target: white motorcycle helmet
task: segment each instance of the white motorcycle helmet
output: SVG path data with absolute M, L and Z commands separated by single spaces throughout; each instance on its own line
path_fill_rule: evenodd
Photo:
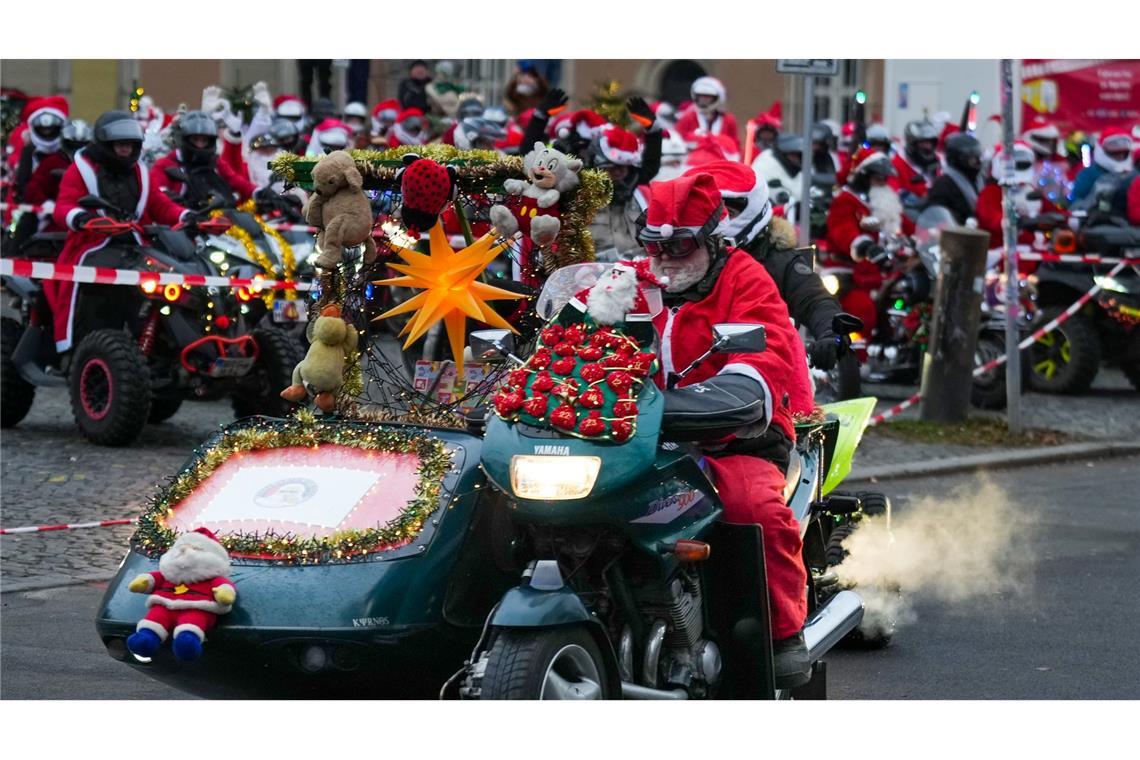
M 366 126 L 370 124 L 370 114 L 366 105 L 357 101 L 346 104 L 344 111 L 344 122 L 350 125 L 354 129 L 354 134 L 358 134 L 364 130 Z
M 1013 178 L 1017 185 L 1025 185 L 1034 183 L 1034 171 L 1035 151 L 1030 145 L 1019 140 L 1013 146 L 1014 172 Z M 1004 154 L 1000 146 L 991 160 L 991 174 L 995 179 L 1000 180 L 1004 177 Z
M 726 96 L 726 91 L 724 86 L 717 78 L 709 76 L 701 76 L 693 82 L 690 89 L 690 97 L 697 110 L 706 115 L 710 114 L 724 105 Z

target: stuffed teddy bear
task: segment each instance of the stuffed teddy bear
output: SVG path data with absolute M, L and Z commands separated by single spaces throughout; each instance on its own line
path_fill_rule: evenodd
M 505 205 L 491 206 L 490 218 L 497 231 L 504 236 L 510 236 L 520 229 L 540 247 L 549 246 L 557 237 L 561 227 L 558 205 L 561 195 L 578 185 L 582 161 L 570 157 L 538 141 L 524 159 L 524 172 L 526 180 L 511 179 L 504 181 L 504 189 L 509 196 Z
M 183 661 L 194 660 L 201 656 L 206 634 L 214 627 L 218 615 L 227 614 L 232 608 L 237 595 L 234 585 L 226 576 L 230 566 L 229 554 L 212 532 L 205 528 L 199 528 L 193 532 L 183 533 L 159 560 L 159 571 L 137 575 L 128 586 L 131 592 L 149 594 L 146 603 L 148 611 L 126 642 L 129 651 L 141 657 L 152 657 L 162 643 L 172 636 L 172 650 L 176 658 Z
M 373 216 L 369 199 L 362 193 L 363 179 L 350 154 L 344 150 L 332 152 L 320 158 L 312 172 L 314 190 L 303 211 L 307 223 L 318 228 L 317 243 L 321 253 L 316 262 L 317 267 L 328 269 L 337 266 L 342 260 L 343 248 L 364 244 L 364 263 L 370 263 L 376 259 L 376 247 L 372 235 Z
M 327 413 L 333 409 L 335 402 L 335 393 L 342 387 L 346 356 L 356 349 L 359 337 L 357 330 L 341 318 L 339 306 L 332 304 L 322 309 L 320 316 L 305 329 L 310 345 L 305 358 L 294 369 L 292 378 L 293 384 L 281 392 L 281 397 L 294 402 L 301 402 L 311 393 L 318 408 Z

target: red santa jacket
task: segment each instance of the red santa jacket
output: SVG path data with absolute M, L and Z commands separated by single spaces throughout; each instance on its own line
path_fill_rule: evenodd
M 976 215 L 979 228 L 990 233 L 991 239 L 990 248 L 998 248 L 1004 245 L 1004 233 L 1003 226 L 1004 212 L 1001 186 L 995 182 L 989 182 L 979 194 Z M 1034 240 L 1034 232 L 1030 230 L 1019 230 L 1017 242 L 1021 244 L 1031 244 Z M 1060 212 L 1060 209 L 1047 199 L 1042 199 L 1040 213 L 1049 213 Z
M 180 151 L 174 151 L 157 160 L 150 170 L 150 179 L 153 186 L 164 193 L 170 192 L 175 195 L 180 195 L 186 191 L 186 185 L 170 178 L 166 171 L 170 168 L 183 168 L 180 156 Z M 237 174 L 228 162 L 217 160 L 215 167 L 217 172 L 223 180 L 236 194 L 241 202 L 250 199 L 257 188 L 247 177 Z
M 902 152 L 897 152 L 891 159 L 892 165 L 897 173 L 897 176 L 890 177 L 888 181 L 889 186 L 901 195 L 905 191 L 924 198 L 930 189 L 932 183 L 918 168 L 911 164 Z
M 146 601 L 147 607 L 158 605 L 171 609 L 195 609 L 218 614 L 228 613 L 232 608 L 232 604 L 223 604 L 215 600 L 213 591 L 228 586 L 231 591 L 235 591 L 233 584 L 228 578 L 220 576 L 190 584 L 175 583 L 165 578 L 161 572 L 156 571 L 147 574 L 150 578 L 149 596 Z
M 685 111 L 676 122 L 674 129 L 686 142 L 694 141 L 703 134 L 722 134 L 732 139 L 736 149 L 736 153 L 741 153 L 737 123 L 733 114 L 725 112 L 718 112 L 716 117 L 710 125 L 695 107 Z
M 54 201 L 58 195 L 62 178 L 70 164 L 70 160 L 62 150 L 44 157 L 35 167 L 23 191 L 20 202 L 39 205 L 50 200 Z
M 858 223 L 865 217 L 871 215 L 870 209 L 866 202 L 849 188 L 845 186 L 834 198 L 830 207 L 826 221 L 828 242 L 831 252 L 839 257 L 854 259 L 856 247 L 867 241 L 878 243 L 878 233 L 863 230 Z
M 243 156 L 241 138 L 233 139 L 227 132 L 223 137 L 223 146 L 218 161 L 219 171 L 223 170 L 220 168 L 224 165 L 238 177 L 245 178 L 249 177 L 248 167 Z
M 709 294 L 699 301 L 687 301 L 679 306 L 663 310 L 653 320 L 661 339 L 662 372 L 655 378 L 660 387 L 668 373 L 681 371 L 710 346 L 713 325 L 725 322 L 764 324 L 767 337 L 767 349 L 759 354 L 713 354 L 680 382 L 678 388 L 706 380 L 717 374 L 742 374 L 757 380 L 766 388 L 766 418 L 794 440 L 794 428 L 791 409 L 792 390 L 797 384 L 810 386 L 806 363 L 796 361 L 793 343 L 800 340 L 792 325 L 787 308 L 775 284 L 763 266 L 742 250 L 729 249 L 729 257 Z

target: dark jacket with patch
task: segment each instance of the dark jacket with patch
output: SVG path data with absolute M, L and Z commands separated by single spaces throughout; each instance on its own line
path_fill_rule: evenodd
M 810 258 L 806 253 L 795 248 L 796 239 L 795 228 L 787 220 L 774 216 L 765 229 L 742 248 L 767 269 L 787 305 L 791 316 L 797 323 L 805 325 L 816 340 L 832 332 L 832 318 L 841 311 L 841 307 L 833 296 L 826 290 L 820 277 L 814 270 Z

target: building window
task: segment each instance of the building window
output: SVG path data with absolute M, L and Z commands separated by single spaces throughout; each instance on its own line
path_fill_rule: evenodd
M 690 99 L 690 90 L 692 83 L 698 78 L 707 74 L 705 70 L 698 62 L 690 60 L 675 60 L 669 62 L 661 73 L 658 88 L 659 99 L 671 103 L 676 107 Z
M 839 74 L 833 77 L 815 77 L 815 120 L 832 119 L 842 124 L 852 119 L 855 93 L 860 87 L 863 76 L 863 61 L 858 59 L 844 59 L 840 60 Z

